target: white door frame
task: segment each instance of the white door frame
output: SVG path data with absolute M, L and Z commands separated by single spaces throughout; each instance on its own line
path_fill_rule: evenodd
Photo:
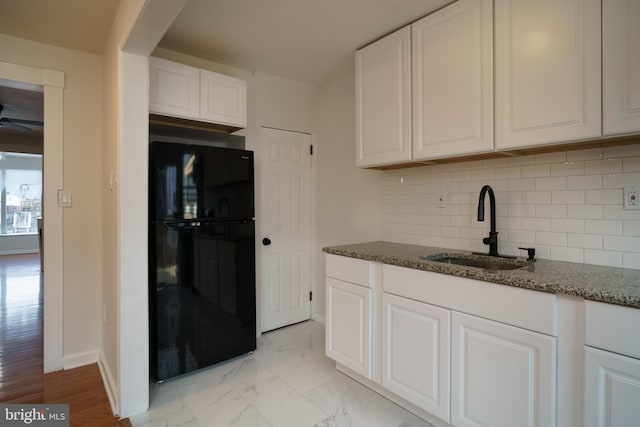
M 63 96 L 65 81 L 65 74 L 59 71 L 35 68 L 0 62 L 0 78 L 42 86 L 44 90 L 44 110 L 43 185 L 43 215 L 45 227 L 43 231 L 44 257 L 44 311 L 43 349 L 44 353 L 44 373 L 56 371 L 63 369 L 63 221 L 63 209 L 57 205 L 57 189 L 63 189 Z

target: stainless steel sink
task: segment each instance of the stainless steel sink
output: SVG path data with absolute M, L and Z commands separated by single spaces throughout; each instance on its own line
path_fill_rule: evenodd
M 512 270 L 522 268 L 529 264 L 525 261 L 505 258 L 482 256 L 469 257 L 452 255 L 438 255 L 434 256 L 427 256 L 423 258 L 429 261 L 480 268 L 488 270 Z

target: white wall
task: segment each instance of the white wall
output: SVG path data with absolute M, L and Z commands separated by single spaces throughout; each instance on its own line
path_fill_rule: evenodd
M 63 356 L 69 358 L 88 353 L 95 353 L 99 349 L 101 331 L 99 325 L 101 292 L 101 260 L 102 233 L 99 225 L 102 221 L 101 199 L 99 189 L 101 166 L 100 154 L 102 139 L 102 56 L 50 46 L 0 34 L 0 61 L 41 69 L 59 70 L 65 73 L 64 104 L 64 147 L 63 154 L 64 168 L 63 175 L 65 187 L 73 192 L 73 207 L 65 209 L 63 214 L 64 288 Z
M 640 269 L 640 210 L 623 210 L 622 186 L 640 186 L 640 144 L 506 158 L 440 165 L 384 172 L 384 240 L 448 248 L 488 252 L 487 246 L 482 244 L 482 238 L 488 235 L 489 227 L 488 201 L 486 201 L 485 222 L 477 222 L 477 208 L 480 189 L 485 184 L 490 184 L 495 191 L 497 208 L 497 230 L 499 234 L 499 252 L 508 255 L 527 255 L 517 247 L 535 247 L 538 258 Z M 446 208 L 435 207 L 439 191 L 446 192 Z
M 373 170 L 363 170 L 355 167 L 355 84 L 354 73 L 349 73 L 321 87 L 316 110 L 316 122 L 318 143 L 316 160 L 315 241 L 313 257 L 316 291 L 314 292 L 313 311 L 316 318 L 324 318 L 325 308 L 325 254 L 321 251 L 321 247 L 359 242 L 381 240 L 382 234 L 382 172 Z

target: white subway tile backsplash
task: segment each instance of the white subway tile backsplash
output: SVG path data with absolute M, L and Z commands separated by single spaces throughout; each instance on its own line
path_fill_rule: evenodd
M 640 156 L 640 144 L 634 144 L 632 145 L 625 145 L 617 146 L 603 147 L 603 158 L 623 158 L 627 157 Z
M 545 232 L 535 232 L 535 240 L 536 244 L 542 244 L 552 246 L 567 246 L 567 233 Z
M 509 234 L 509 241 L 519 244 L 528 244 L 533 245 L 536 241 L 536 232 L 532 231 L 514 230 L 510 230 L 508 234 Z
M 604 236 L 604 249 L 608 250 L 624 252 L 629 252 L 640 253 L 640 237 L 636 236 Z
M 516 205 L 509 205 L 507 211 L 507 216 L 510 217 L 525 217 L 523 218 L 535 217 L 535 205 L 531 204 L 520 204 Z
M 577 233 L 584 233 L 584 220 L 578 219 L 551 219 L 551 226 L 550 230 L 554 232 Z
M 588 249 L 584 249 L 584 262 L 589 264 L 609 266 L 618 267 L 622 267 L 622 253 L 620 252 L 599 250 Z
M 535 246 L 538 258 L 627 267 L 640 269 L 640 211 L 622 209 L 622 187 L 629 185 L 640 186 L 640 144 L 620 147 L 610 147 L 437 165 L 383 172 L 383 238 L 387 240 L 463 250 L 488 251 L 482 240 L 489 232 L 489 202 L 485 204 L 486 222 L 478 222 L 476 217 L 479 192 L 483 185 L 488 184 L 492 186 L 496 195 L 497 228 L 499 232 L 500 252 L 506 255 L 524 255 L 517 246 Z M 446 194 L 446 208 L 437 208 L 437 202 L 440 191 Z
M 640 253 L 630 253 L 626 252 L 624 253 L 623 254 L 623 267 L 627 268 L 640 269 Z
M 522 197 L 522 202 L 528 204 L 551 204 L 551 191 L 535 191 L 533 192 L 523 192 Z
M 521 230 L 542 231 L 550 231 L 550 227 L 551 219 L 547 218 L 522 218 L 521 223 Z
M 569 233 L 568 235 L 567 246 L 572 247 L 588 249 L 603 249 L 603 236 L 599 235 L 585 234 L 577 234 Z
M 604 214 L 603 218 L 606 219 L 631 220 L 640 220 L 640 210 L 624 210 L 622 203 L 615 205 L 603 205 Z
M 618 158 L 614 159 L 608 158 L 610 159 L 594 160 L 584 161 L 584 171 L 585 175 L 600 174 L 605 174 L 618 173 L 622 172 L 622 159 Z
M 538 178 L 535 178 L 535 188 L 537 191 L 548 190 L 565 190 L 567 181 L 566 176 L 560 177 Z
M 618 204 L 622 205 L 623 200 L 622 197 L 622 189 L 607 189 L 603 190 L 586 190 L 586 204 L 593 204 L 614 205 Z
M 623 234 L 626 236 L 640 236 L 640 221 L 628 220 L 624 221 L 623 222 Z
M 535 180 L 532 178 L 523 178 L 521 179 L 511 179 L 507 181 L 507 187 L 509 191 L 533 191 L 535 188 Z
M 461 182 L 470 181 L 471 179 L 471 171 L 469 170 L 461 170 L 457 171 L 454 171 L 450 172 L 450 176 L 451 182 Z
M 604 235 L 622 235 L 623 222 L 616 220 L 585 220 L 585 233 L 591 234 Z
M 625 186 L 640 186 L 640 173 L 626 173 L 624 174 L 611 174 L 603 176 L 603 188 L 607 189 L 622 188 Z
M 544 163 L 556 163 L 565 162 L 567 156 L 566 152 L 553 152 L 551 153 L 547 153 L 539 154 L 535 155 L 535 162 L 539 164 Z
M 552 204 L 585 204 L 585 195 L 584 191 L 572 190 L 574 191 L 552 191 Z
M 522 177 L 520 172 L 521 168 L 520 166 L 510 166 L 508 167 L 502 167 L 494 169 L 494 179 L 516 179 Z
M 640 172 L 640 156 L 636 156 L 638 157 L 629 157 L 623 158 L 623 172 L 625 173 L 636 172 Z
M 571 262 L 582 263 L 584 262 L 584 250 L 580 248 L 561 247 L 551 246 L 550 249 L 550 258 L 554 260 Z
M 494 178 L 494 169 L 490 168 L 492 169 L 475 169 L 471 171 L 471 176 L 473 181 L 484 181 L 493 180 Z
M 567 205 L 536 205 L 536 217 L 543 218 L 567 218 Z
M 603 205 L 569 205 L 567 208 L 567 217 L 577 219 L 603 219 Z
M 554 163 L 550 165 L 550 176 L 560 176 L 564 177 L 574 175 L 584 175 L 584 161 L 573 161 L 575 162 Z
M 568 176 L 566 183 L 567 189 L 571 190 L 590 189 L 601 189 L 602 185 L 603 179 L 601 175 L 586 175 L 582 176 Z
M 525 166 L 521 166 L 521 178 L 542 177 L 550 177 L 550 166 L 552 165 L 548 164 L 538 164 Z
M 603 155 L 602 154 L 602 148 L 599 147 L 597 148 L 588 149 L 572 151 L 567 152 L 567 156 L 566 160 L 569 161 L 592 160 L 602 159 Z

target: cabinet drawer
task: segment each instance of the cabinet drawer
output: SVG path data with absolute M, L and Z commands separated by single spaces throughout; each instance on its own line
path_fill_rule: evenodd
M 557 319 L 556 296 L 552 294 L 448 275 L 389 265 L 383 265 L 383 291 L 466 313 L 495 320 L 504 323 L 553 336 L 557 335 Z
M 326 259 L 326 276 L 344 281 L 353 283 L 370 288 L 372 287 L 371 282 L 372 277 L 371 268 L 371 262 L 363 260 L 341 256 L 327 254 Z
M 640 359 L 640 339 L 638 339 L 638 325 L 640 325 L 640 309 L 633 308 L 592 301 L 585 301 L 585 312 L 586 334 L 585 343 L 590 346 L 600 348 Z

